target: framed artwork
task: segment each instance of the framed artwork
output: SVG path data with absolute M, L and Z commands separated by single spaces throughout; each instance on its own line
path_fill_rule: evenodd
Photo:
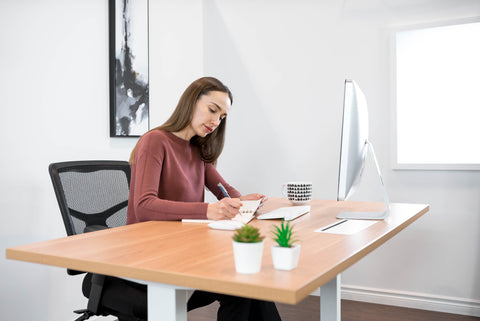
M 109 0 L 109 77 L 110 119 L 110 137 L 137 137 L 149 130 L 149 75 L 148 32 L 148 0 Z

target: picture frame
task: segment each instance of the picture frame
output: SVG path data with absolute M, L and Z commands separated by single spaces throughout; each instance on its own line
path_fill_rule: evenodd
M 109 88 L 110 114 L 110 137 L 139 137 L 149 130 L 149 62 L 148 0 L 109 0 Z

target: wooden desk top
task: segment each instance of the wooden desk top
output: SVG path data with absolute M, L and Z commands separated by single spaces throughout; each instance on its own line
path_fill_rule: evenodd
M 252 276 L 235 273 L 232 244 L 233 231 L 212 230 L 206 224 L 152 221 L 11 248 L 6 250 L 6 258 L 110 275 L 170 284 L 208 291 L 292 304 L 298 303 L 309 294 L 352 265 L 402 230 L 429 210 L 428 205 L 412 204 L 392 204 L 391 215 L 384 221 L 380 221 L 354 235 L 318 233 L 313 231 L 336 221 L 335 216 L 342 211 L 364 211 L 381 210 L 384 205 L 380 203 L 354 202 L 340 202 L 328 200 L 311 200 L 311 212 L 293 221 L 302 248 L 298 267 L 291 271 L 280 271 L 273 268 L 270 247 L 273 243 L 270 237 L 272 224 L 279 224 L 279 220 L 253 220 L 249 224 L 259 227 L 266 237 L 261 272 Z M 262 213 L 283 206 L 291 206 L 286 199 L 272 198 L 260 209 Z

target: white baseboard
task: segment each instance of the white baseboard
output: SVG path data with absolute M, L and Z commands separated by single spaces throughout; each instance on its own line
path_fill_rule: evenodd
M 341 288 L 341 295 L 342 299 L 349 300 L 409 308 L 448 313 L 480 317 L 480 301 L 468 299 L 443 296 L 401 291 L 397 291 L 357 286 L 343 285 Z M 116 317 L 110 316 L 105 317 L 100 317 L 92 318 L 92 321 L 116 321 Z M 320 289 L 318 289 L 310 295 L 320 296 Z
M 341 299 L 380 304 L 425 310 L 480 317 L 480 301 L 468 299 L 418 293 L 380 289 L 346 285 L 341 286 Z M 320 296 L 319 289 L 311 294 L 313 295 Z

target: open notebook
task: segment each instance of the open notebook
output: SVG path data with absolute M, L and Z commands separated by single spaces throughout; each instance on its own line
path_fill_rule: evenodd
M 252 220 L 255 216 L 255 213 L 259 206 L 261 202 L 261 198 L 260 200 L 253 200 L 241 201 L 242 205 L 242 206 L 239 211 L 239 215 L 238 213 L 232 220 L 238 221 L 244 224 L 246 224 Z M 187 222 L 208 223 L 213 222 L 213 220 L 190 219 L 182 219 L 182 222 Z
M 240 209 L 239 214 L 238 214 L 232 219 L 238 221 L 239 221 L 245 224 L 246 224 L 251 221 L 254 217 L 254 215 L 259 206 L 261 202 L 261 200 L 253 200 L 249 201 L 240 201 L 242 202 L 242 206 Z

